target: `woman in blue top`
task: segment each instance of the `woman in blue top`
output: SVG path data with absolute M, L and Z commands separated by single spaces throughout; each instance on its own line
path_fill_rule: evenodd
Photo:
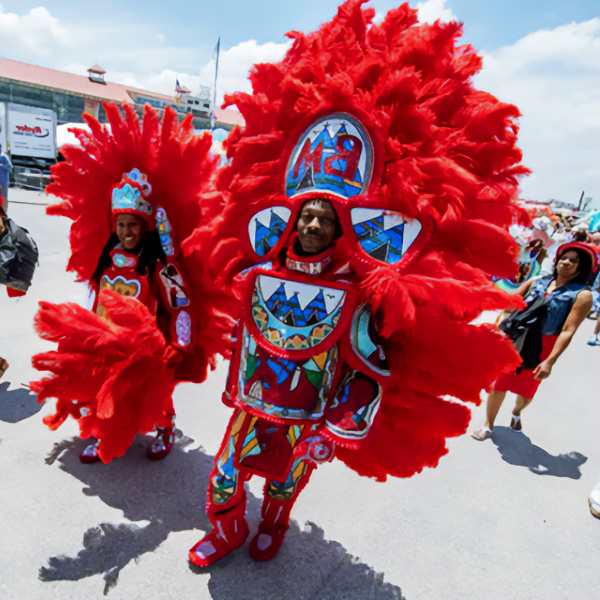
M 510 425 L 513 430 L 521 431 L 521 411 L 530 404 L 542 380 L 549 377 L 558 358 L 566 349 L 579 326 L 588 313 L 592 305 L 592 295 L 587 285 L 588 279 L 597 262 L 596 254 L 591 247 L 579 242 L 570 242 L 559 247 L 553 276 L 532 279 L 524 283 L 518 291 L 525 299 L 528 305 L 541 294 L 548 298 L 547 311 L 541 323 L 542 347 L 539 364 L 534 368 L 520 368 L 515 372 L 501 375 L 494 384 L 487 401 L 487 419 L 484 427 L 471 434 L 475 439 L 482 441 L 492 436 L 494 422 L 507 391 L 518 394 Z

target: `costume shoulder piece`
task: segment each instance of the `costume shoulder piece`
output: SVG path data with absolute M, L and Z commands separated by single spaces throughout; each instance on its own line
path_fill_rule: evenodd
M 374 10 L 362 8 L 363 0 L 349 0 L 340 6 L 335 17 L 312 34 L 290 33 L 294 43 L 281 63 L 256 65 L 250 73 L 253 94 L 237 93 L 225 99 L 242 111 L 246 125 L 233 131 L 226 143 L 230 163 L 218 173 L 217 186 L 225 198 L 222 214 L 213 223 L 219 241 L 211 255 L 211 268 L 224 279 L 253 264 L 276 258 L 294 230 L 301 205 L 308 199 L 319 198 L 331 201 L 344 230 L 334 252 L 346 258 L 360 300 L 376 317 L 391 371 L 384 381 L 381 407 L 360 450 L 340 449 L 337 456 L 360 473 L 383 479 L 388 475 L 409 476 L 427 466 L 434 466 L 446 451 L 445 438 L 465 433 L 470 415 L 465 405 L 444 399 L 447 395 L 478 404 L 480 390 L 491 383 L 502 369 L 512 369 L 519 361 L 511 345 L 490 326 L 469 324 L 484 310 L 503 308 L 518 301 L 494 286 L 491 277 L 507 277 L 516 271 L 516 248 L 507 228 L 514 216 L 519 177 L 527 172 L 516 144 L 518 109 L 474 88 L 470 80 L 482 63 L 471 47 L 456 45 L 462 27 L 456 23 L 418 24 L 416 12 L 406 4 L 389 12 L 381 24 L 373 24 Z M 355 340 L 358 355 L 361 351 L 361 340 Z

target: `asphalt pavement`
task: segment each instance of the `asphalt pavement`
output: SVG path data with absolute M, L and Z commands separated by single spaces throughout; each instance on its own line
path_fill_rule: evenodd
M 155 464 L 143 456 L 148 439 L 138 438 L 126 456 L 109 464 L 82 465 L 77 458 L 85 443 L 77 437 L 77 424 L 68 421 L 53 433 L 41 421 L 53 409 L 49 404 L 40 408 L 26 386 L 40 375 L 30 365 L 30 355 L 52 347 L 34 334 L 31 322 L 39 300 L 87 302 L 86 289 L 64 271 L 68 255 L 68 220 L 44 215 L 44 194 L 10 188 L 9 216 L 32 232 L 42 253 L 31 291 L 23 299 L 9 299 L 0 288 L 0 354 L 11 364 L 0 384 L 0 600 L 90 599 L 131 600 L 282 600 L 596 600 L 600 598 L 600 520 L 591 517 L 586 500 L 600 473 L 600 348 L 585 345 L 595 323 L 587 319 L 523 416 L 523 434 L 508 429 L 513 398 L 509 395 L 499 415 L 493 439 L 478 443 L 468 435 L 448 441 L 449 451 L 438 466 L 408 479 L 380 483 L 360 477 L 337 461 L 319 468 L 293 508 L 291 528 L 279 556 L 267 563 L 256 563 L 248 557 L 247 545 L 206 570 L 189 567 L 186 552 L 210 527 L 204 511 L 207 476 L 231 411 L 219 402 L 227 367 L 222 363 L 203 385 L 183 384 L 176 389 L 178 440 L 169 457 Z M 248 512 L 251 531 L 258 524 L 262 483 L 258 478 L 250 483 Z M 471 430 L 483 423 L 486 403 L 473 409 Z

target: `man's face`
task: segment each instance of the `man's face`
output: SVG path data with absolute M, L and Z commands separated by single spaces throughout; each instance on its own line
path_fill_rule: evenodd
M 146 230 L 146 224 L 140 217 L 130 214 L 122 214 L 117 217 L 116 226 L 116 233 L 118 238 L 124 249 L 131 250 L 135 249 L 141 242 Z
M 304 252 L 310 254 L 316 254 L 324 250 L 332 244 L 336 230 L 336 226 L 338 221 L 337 216 L 330 202 L 323 200 L 310 200 L 303 205 L 297 225 L 297 229 L 301 246 Z

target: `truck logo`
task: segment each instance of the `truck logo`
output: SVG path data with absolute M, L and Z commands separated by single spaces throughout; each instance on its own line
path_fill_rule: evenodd
M 49 135 L 49 129 L 43 129 L 38 126 L 33 126 L 35 127 L 24 125 L 23 126 L 15 125 L 17 135 L 35 136 L 39 138 L 48 137 Z

